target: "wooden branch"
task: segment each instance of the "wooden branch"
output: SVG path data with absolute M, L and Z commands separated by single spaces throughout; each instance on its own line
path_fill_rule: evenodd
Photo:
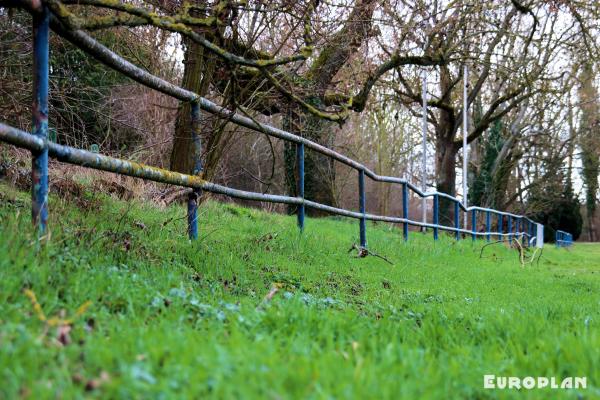
M 359 93 L 354 99 L 352 103 L 352 109 L 359 112 L 364 110 L 370 92 L 374 85 L 386 72 L 404 65 L 416 65 L 423 66 L 444 65 L 450 62 L 443 55 L 433 56 L 425 55 L 427 56 L 401 56 L 397 51 L 391 58 L 379 66 L 375 72 L 368 77 Z
M 286 97 L 300 105 L 304 110 L 323 119 L 335 122 L 343 122 L 349 117 L 348 106 L 342 105 L 343 110 L 339 113 L 335 113 L 321 110 L 309 104 L 286 88 L 271 74 L 266 70 L 261 70 L 262 73 L 275 88 Z
M 147 20 L 148 24 L 165 30 L 183 35 L 230 63 L 240 65 L 248 66 L 260 69 L 289 63 L 305 59 L 309 54 L 305 51 L 301 51 L 301 54 L 275 59 L 263 59 L 253 60 L 245 58 L 229 52 L 210 41 L 186 24 L 188 21 L 191 25 L 212 26 L 216 26 L 217 22 L 210 17 L 206 19 L 189 17 L 183 18 L 180 14 L 177 18 L 168 16 L 159 16 L 145 9 L 123 4 L 110 2 L 107 0 L 81 0 L 87 2 L 97 4 L 109 3 L 112 6 L 122 8 L 119 10 Z M 66 5 L 58 0 L 47 0 L 46 2 L 54 15 L 61 23 L 71 30 L 75 30 L 80 29 L 85 26 L 87 20 L 72 13 Z M 104 19 L 100 21 L 106 25 L 108 20 Z M 25 0 L 13 0 L 19 1 L 28 2 Z M 114 4 L 120 4 L 118 7 Z
M 348 251 L 349 254 L 352 250 L 357 250 L 357 253 L 356 258 L 364 258 L 370 255 L 379 258 L 383 260 L 391 265 L 393 265 L 394 264 L 385 257 L 371 251 L 364 247 L 358 246 L 355 242 Z
M 338 71 L 344 66 L 350 57 L 368 37 L 370 33 L 372 22 L 372 16 L 378 0 L 358 0 L 343 26 L 324 46 L 314 62 L 308 72 L 308 76 L 315 84 L 315 88 L 323 95 L 325 91 Z
M 529 98 L 539 91 L 534 91 L 528 92 L 520 96 L 517 96 L 526 88 L 522 86 L 522 88 L 502 97 L 498 99 L 492 104 L 475 129 L 468 134 L 467 141 L 469 144 L 483 134 L 493 122 L 503 117 L 519 105 L 523 101 Z M 503 103 L 512 98 L 515 98 L 510 104 L 500 111 L 494 114 L 494 111 Z M 460 140 L 455 140 L 454 143 L 457 146 L 462 146 L 462 139 Z

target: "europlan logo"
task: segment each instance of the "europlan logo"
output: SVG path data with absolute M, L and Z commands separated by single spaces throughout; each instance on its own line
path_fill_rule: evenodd
M 587 389 L 587 377 L 567 377 L 563 379 L 558 379 L 555 377 L 534 377 L 530 376 L 524 377 L 484 375 L 483 380 L 484 389 L 526 389 L 526 390 L 547 388 L 554 389 Z

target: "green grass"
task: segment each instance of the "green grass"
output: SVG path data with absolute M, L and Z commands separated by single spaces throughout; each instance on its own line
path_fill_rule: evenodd
M 382 224 L 368 225 L 369 248 L 393 261 L 393 266 L 375 257 L 355 258 L 346 251 L 358 237 L 357 221 L 329 219 L 308 219 L 303 237 L 299 235 L 293 218 L 208 201 L 201 209 L 201 240 L 192 244 L 185 238 L 185 210 L 181 205 L 163 209 L 137 202 L 122 202 L 92 192 L 79 202 L 50 197 L 51 240 L 43 247 L 36 245 L 30 225 L 29 194 L 0 185 L 0 398 L 273 398 L 476 398 L 600 398 L 600 245 L 577 245 L 570 251 L 547 246 L 539 263 L 521 268 L 516 252 L 499 245 L 487 246 L 482 260 L 478 253 L 484 242 L 459 241 L 443 236 L 438 242 L 415 232 L 405 244 L 398 229 Z M 587 390 L 483 390 L 483 374 L 503 376 L 588 376 Z M 66 345 L 60 344 L 56 327 L 49 327 L 37 317 L 24 289 L 32 289 L 47 317 L 70 316 L 89 299 L 91 306 L 73 322 Z M 270 301 L 264 299 L 274 285 L 281 288 Z

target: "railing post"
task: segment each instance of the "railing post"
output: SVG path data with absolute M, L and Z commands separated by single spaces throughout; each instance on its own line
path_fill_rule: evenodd
M 523 229 L 523 222 L 522 217 L 521 217 L 517 219 L 517 229 L 516 227 L 517 233 L 521 242 L 522 245 L 523 243 L 523 237 L 522 233 Z
M 498 240 L 500 240 L 504 241 L 503 232 L 503 215 L 499 213 L 498 216 Z
M 364 172 L 361 168 L 359 171 L 358 181 L 359 185 L 359 212 L 364 215 L 359 221 L 360 233 L 360 248 L 367 248 L 366 231 L 366 218 L 364 217 L 366 210 L 365 182 L 364 177 Z
M 41 14 L 33 15 L 33 45 L 34 51 L 33 74 L 33 101 L 32 114 L 33 134 L 46 141 L 48 137 L 48 96 L 49 74 L 49 10 L 43 5 Z M 47 229 L 48 207 L 48 148 L 44 147 L 40 152 L 32 152 L 32 215 L 33 225 L 37 228 L 39 236 L 43 236 Z
M 435 226 L 433 230 L 434 240 L 438 240 L 438 234 L 439 214 L 439 196 L 436 194 L 433 199 L 434 202 L 433 207 L 433 222 Z
M 460 227 L 460 221 L 459 214 L 460 210 L 459 203 L 458 201 L 454 201 L 454 224 L 455 228 L 459 229 Z M 455 233 L 455 238 L 458 242 L 460 239 L 460 232 L 457 230 Z
M 403 218 L 407 219 L 409 218 L 408 197 L 409 193 L 408 192 L 408 184 L 403 182 L 402 187 L 402 200 Z M 403 226 L 403 235 L 404 241 L 408 241 L 408 223 L 404 221 Z
M 512 216 L 509 215 L 508 218 L 507 224 L 508 242 L 511 243 L 512 243 Z
M 192 175 L 200 175 L 202 172 L 201 149 L 200 128 L 200 110 L 198 102 L 191 102 L 191 131 L 193 151 L 193 166 Z M 201 195 L 201 191 L 198 189 L 194 189 L 188 196 L 188 208 L 187 212 L 188 226 L 188 235 L 190 240 L 196 240 L 198 237 L 198 224 L 197 211 L 198 201 Z
M 472 233 L 472 240 L 475 241 L 476 239 L 476 232 L 477 226 L 476 228 L 477 216 L 477 210 L 473 208 L 472 213 L 471 223 Z
M 298 196 L 304 201 L 304 184 L 305 176 L 304 165 L 305 161 L 304 152 L 304 143 L 297 143 L 296 148 L 297 163 L 298 175 Z M 297 213 L 297 223 L 301 233 L 302 233 L 304 228 L 305 212 L 305 207 L 304 203 L 303 203 L 298 206 Z
M 487 241 L 490 242 L 491 238 L 491 233 L 490 235 L 491 227 L 491 216 L 490 211 L 486 211 L 486 225 L 487 237 Z
M 197 212 L 198 196 L 196 191 L 191 191 L 188 195 L 187 211 L 188 231 L 188 236 L 190 240 L 196 240 L 198 237 Z
M 529 221 L 529 228 L 530 226 L 529 233 L 529 241 L 531 241 L 531 240 L 535 235 L 534 227 L 535 227 L 534 223 L 531 221 Z

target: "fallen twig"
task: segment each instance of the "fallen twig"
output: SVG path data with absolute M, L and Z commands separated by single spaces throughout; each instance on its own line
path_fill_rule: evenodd
M 354 242 L 352 246 L 348 251 L 349 254 L 352 250 L 357 250 L 358 254 L 354 257 L 359 258 L 364 258 L 368 256 L 369 255 L 380 258 L 391 265 L 393 265 L 394 264 L 385 257 L 367 249 L 367 248 L 359 246 L 355 243 Z
M 256 308 L 258 310 L 263 310 L 265 306 L 269 304 L 275 295 L 283 286 L 283 284 L 278 282 L 274 282 L 276 283 L 273 283 L 270 290 L 265 296 L 261 302 Z
M 519 254 L 519 260 L 523 268 L 525 267 L 524 254 L 524 250 L 520 240 L 515 237 L 513 240 L 516 245 L 515 247 L 517 250 Z
M 498 241 L 488 243 L 483 246 L 482 247 L 480 251 L 480 259 L 483 258 L 483 250 L 488 246 L 504 242 L 504 240 L 496 240 Z
M 536 260 L 536 256 L 541 249 L 537 247 L 529 259 L 528 258 L 527 252 L 530 248 L 524 247 L 519 239 L 515 237 L 513 239 L 511 247 L 515 248 L 518 253 L 518 259 L 522 267 L 524 267 L 528 264 L 532 264 Z M 492 245 L 501 243 L 505 243 L 504 240 L 499 240 L 492 242 L 488 243 L 482 246 L 480 250 L 480 259 L 483 258 L 483 252 L 486 247 Z M 537 259 L 537 265 L 539 265 L 539 260 L 541 257 L 541 251 Z M 512 242 L 507 242 L 510 244 Z

